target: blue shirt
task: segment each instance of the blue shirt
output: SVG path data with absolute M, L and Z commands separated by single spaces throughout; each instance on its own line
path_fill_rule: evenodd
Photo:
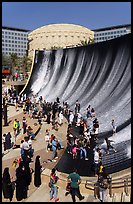
M 54 140 L 52 140 L 52 150 L 55 151 L 57 146 L 56 143 L 56 141 Z

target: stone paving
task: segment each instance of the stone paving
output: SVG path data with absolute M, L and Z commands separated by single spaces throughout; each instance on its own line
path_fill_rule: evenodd
M 61 126 L 59 126 L 59 130 L 58 131 L 52 130 L 52 125 L 45 122 L 42 122 L 42 125 L 40 130 L 36 136 L 36 140 L 32 142 L 34 143 L 32 145 L 34 149 L 34 151 L 33 162 L 30 163 L 30 167 L 34 169 L 34 164 L 36 156 L 39 155 L 41 156 L 41 160 L 43 168 L 48 168 L 52 169 L 56 164 L 59 160 L 64 151 L 64 149 L 58 150 L 58 158 L 57 162 L 48 162 L 48 159 L 52 159 L 52 151 L 46 152 L 46 146 L 44 138 L 45 133 L 46 129 L 49 129 L 51 134 L 53 133 L 61 142 L 65 149 L 66 145 L 66 140 L 67 122 L 65 118 L 64 117 L 63 125 Z M 2 127 L 2 134 L 5 133 L 11 132 L 12 138 L 12 142 L 14 142 L 13 129 L 13 122 L 16 117 L 20 122 L 21 126 L 22 124 L 22 120 L 23 116 L 25 116 L 29 125 L 32 127 L 34 132 L 39 128 L 39 124 L 36 126 L 34 126 L 34 123 L 37 123 L 37 119 L 30 119 L 27 114 L 23 114 L 21 107 L 17 113 L 14 106 L 9 107 L 8 105 L 8 122 L 10 121 L 9 125 L 7 126 Z M 2 153 L 4 153 L 4 155 L 2 158 L 2 174 L 5 167 L 9 167 L 10 171 L 10 174 L 13 179 L 15 179 L 15 169 L 12 165 L 12 162 L 20 157 L 20 149 L 18 148 L 14 149 L 10 149 L 9 152 L 5 151 L 5 153 L 2 146 Z M 24 138 L 24 136 L 21 131 L 21 133 L 17 136 L 17 140 L 16 143 L 20 145 L 20 141 Z
M 64 117 L 63 125 L 59 127 L 59 131 L 52 130 L 51 125 L 43 121 L 42 125 L 40 130 L 36 136 L 36 140 L 34 141 L 33 142 L 34 154 L 33 158 L 33 162 L 30 163 L 30 167 L 34 169 L 34 165 L 35 157 L 38 155 L 42 156 L 41 157 L 41 162 L 44 169 L 51 169 L 56 165 L 64 151 L 64 149 L 58 150 L 58 158 L 57 162 L 48 162 L 48 159 L 52 159 L 52 151 L 46 152 L 46 148 L 44 138 L 45 131 L 46 129 L 50 129 L 50 134 L 54 133 L 57 137 L 62 143 L 64 147 L 65 148 L 66 146 L 66 141 L 67 125 L 67 121 Z M 23 202 L 54 202 L 49 200 L 49 190 L 47 182 L 44 178 L 42 173 L 42 184 L 39 189 L 35 187 L 33 183 L 33 178 L 32 180 L 29 191 L 28 192 L 28 197 L 27 199 L 22 201 Z M 39 128 L 39 124 L 36 126 L 34 126 L 34 123 L 37 123 L 37 119 L 30 119 L 27 115 L 23 115 L 21 107 L 17 113 L 14 106 L 10 107 L 12 106 L 8 107 L 8 121 L 11 121 L 8 126 L 2 127 L 2 133 L 7 133 L 9 130 L 13 136 L 13 122 L 15 118 L 19 119 L 21 125 L 23 116 L 27 118 L 28 123 L 33 129 L 35 131 Z M 15 179 L 15 168 L 11 166 L 14 159 L 18 159 L 20 155 L 20 149 L 18 148 L 16 149 L 10 149 L 8 153 L 4 152 L 5 154 L 2 158 L 2 173 L 5 167 L 9 167 L 10 171 L 10 175 Z M 58 202 L 72 202 L 71 197 L 69 194 L 66 198 L 65 195 L 65 190 L 61 182 L 59 192 L 60 201 Z M 86 193 L 83 188 L 83 194 L 85 198 L 82 202 L 99 202 L 99 200 L 98 199 L 94 199 L 93 192 L 91 193 Z M 19 141 L 25 136 L 21 133 L 17 138 L 17 142 L 21 142 Z M 13 201 L 16 202 L 15 193 L 14 194 Z M 5 202 L 9 202 L 4 199 L 2 198 L 4 203 Z M 85 181 L 88 178 L 84 178 L 84 183 Z M 95 178 L 91 178 L 96 180 L 96 176 Z M 12 142 L 14 139 L 13 137 Z

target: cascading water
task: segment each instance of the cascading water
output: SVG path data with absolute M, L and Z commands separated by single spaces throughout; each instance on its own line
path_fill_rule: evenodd
M 131 99 L 131 52 L 130 48 L 131 44 L 131 34 L 126 35 L 112 40 L 94 44 L 86 46 L 48 51 L 49 50 L 40 51 L 36 51 L 33 69 L 28 85 L 25 87 L 24 91 L 29 97 L 32 94 L 42 95 L 45 100 L 52 102 L 59 96 L 61 102 L 66 101 L 69 103 L 71 109 L 73 110 L 77 99 L 81 105 L 81 112 L 83 117 L 86 118 L 86 109 L 89 104 L 95 109 L 100 125 L 100 133 L 104 132 L 108 132 L 112 130 L 111 121 L 114 117 L 118 130 L 117 137 L 112 139 L 117 143 L 124 140 L 125 141 L 131 139 Z M 130 156 L 130 144 L 128 147 L 128 156 Z

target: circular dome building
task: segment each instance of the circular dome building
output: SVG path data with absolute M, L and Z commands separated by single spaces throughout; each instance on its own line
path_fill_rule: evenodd
M 91 41 L 89 42 L 93 41 L 94 37 L 94 32 L 87 28 L 79 25 L 69 24 L 51 24 L 49 25 L 43 26 L 34 30 L 33 31 L 29 33 L 28 38 L 29 41 L 28 56 L 31 57 L 33 56 L 33 51 L 36 50 L 41 50 L 48 49 L 46 50 L 62 48 L 73 47 L 78 46 L 83 44 L 80 42 Z

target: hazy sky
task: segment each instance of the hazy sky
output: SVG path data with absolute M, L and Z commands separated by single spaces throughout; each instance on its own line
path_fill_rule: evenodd
M 131 2 L 2 2 L 2 26 L 6 26 L 31 30 L 50 24 L 66 23 L 80 25 L 91 29 L 95 29 L 112 26 L 126 24 L 131 24 Z

